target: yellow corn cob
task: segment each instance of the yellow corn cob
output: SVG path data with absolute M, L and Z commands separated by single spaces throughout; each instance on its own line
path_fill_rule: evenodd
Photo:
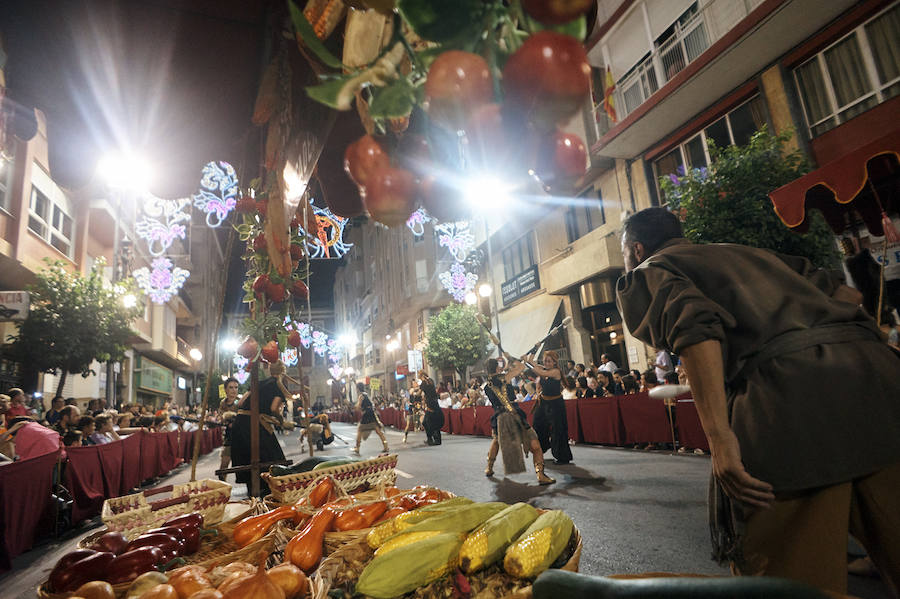
M 503 566 L 507 573 L 518 578 L 531 578 L 538 575 L 549 567 L 567 545 L 573 530 L 573 524 L 571 520 L 564 512 L 556 510 L 543 513 L 528 528 L 506 551 Z
M 442 533 L 395 549 L 385 554 L 377 555 L 369 562 L 359 577 L 355 589 L 357 593 L 380 599 L 386 599 L 400 596 L 419 587 L 430 583 L 455 568 L 458 561 L 458 553 L 464 537 L 462 534 Z
M 488 502 L 486 503 L 474 503 L 441 512 L 422 512 L 431 516 L 419 521 L 410 518 L 398 524 L 395 528 L 394 534 L 402 532 L 436 531 L 459 533 L 467 533 L 476 528 L 489 518 L 507 507 L 503 502 Z
M 367 536 L 367 542 L 372 549 L 376 549 L 388 539 L 415 524 L 449 511 L 473 504 L 472 500 L 462 497 L 457 497 L 446 501 L 431 505 L 401 514 L 390 520 L 372 529 Z
M 527 527 L 538 518 L 538 511 L 533 507 L 524 503 L 516 503 L 493 516 L 467 538 L 460 549 L 460 568 L 467 573 L 472 573 L 490 565 L 502 557 L 507 547 L 513 540 L 518 538 Z
M 375 552 L 376 556 L 382 555 L 398 548 L 403 547 L 412 543 L 435 536 L 442 533 L 439 531 L 422 531 L 418 532 L 403 533 L 393 536 L 390 540 L 383 543 Z

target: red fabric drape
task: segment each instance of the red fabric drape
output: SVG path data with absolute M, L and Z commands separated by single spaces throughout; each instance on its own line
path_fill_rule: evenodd
M 582 399 L 576 400 L 580 430 L 584 441 L 590 443 L 620 445 L 624 436 L 619 415 L 619 398 L 613 397 L 612 398 Z
M 568 438 L 576 442 L 582 442 L 583 438 L 580 426 L 580 420 L 577 405 L 577 400 L 566 400 L 565 404 L 567 415 Z
M 104 486 L 104 493 L 105 497 L 117 497 L 125 491 L 122 487 L 123 449 L 123 441 L 115 441 L 110 443 L 97 446 L 101 467 Z
M 159 451 L 159 444 L 156 438 L 156 433 L 142 433 L 141 440 L 141 456 L 139 464 L 141 476 L 140 480 L 145 480 L 153 478 L 157 475 L 158 471 Z
M 671 442 L 671 435 L 666 408 L 663 400 L 650 399 L 646 393 L 640 393 L 619 399 L 619 412 L 625 433 L 622 442 L 626 444 L 633 443 L 660 443 Z
M 149 433 L 138 432 L 123 438 L 122 443 L 123 453 L 121 486 L 123 494 L 139 486 L 142 480 L 141 451 L 143 443 L 142 442 L 143 437 Z
M 11 569 L 11 559 L 31 548 L 40 523 L 51 507 L 52 478 L 54 468 L 60 455 L 59 451 L 17 462 L 0 467 L 0 572 Z
M 675 409 L 675 420 L 679 443 L 680 446 L 691 448 L 698 448 L 709 452 L 709 447 L 694 401 L 690 399 L 678 400 Z
M 458 409 L 452 410 L 450 412 L 451 432 L 454 434 L 464 434 L 461 416 L 463 409 Z
M 179 454 L 183 461 L 189 461 L 192 459 L 193 443 L 193 432 L 188 431 L 179 433 Z
M 477 435 L 490 437 L 492 435 L 491 424 L 490 420 L 494 412 L 493 408 L 488 406 L 479 406 L 475 408 L 475 434 Z
M 72 512 L 72 519 L 73 525 L 99 513 L 105 498 L 104 489 L 104 481 L 99 449 L 95 446 L 67 447 L 68 462 L 65 469 L 66 486 L 72 494 L 74 501 Z
M 475 421 L 475 409 L 471 408 L 465 408 L 458 410 L 460 413 L 460 428 L 461 434 L 468 435 L 472 435 L 476 434 Z
M 450 418 L 450 414 L 452 410 L 448 408 L 442 408 L 444 416 L 444 423 L 441 429 L 442 432 L 449 434 L 453 432 L 452 426 Z

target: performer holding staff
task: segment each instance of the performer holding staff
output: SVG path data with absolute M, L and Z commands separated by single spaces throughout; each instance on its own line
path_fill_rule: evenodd
M 422 408 L 424 401 L 421 390 L 414 384 L 412 384 L 409 391 L 409 396 L 406 413 L 406 422 L 404 432 L 404 438 L 403 443 L 406 444 L 408 439 L 408 435 L 411 426 L 414 433 L 418 429 L 419 423 L 422 417 Z
M 539 403 L 535 409 L 534 420 L 534 427 L 539 437 L 544 436 L 540 443 L 545 452 L 548 444 L 557 465 L 564 465 L 570 463 L 573 458 L 568 442 L 568 432 L 566 408 L 561 392 L 561 381 L 562 375 L 558 363 L 558 355 L 555 351 L 549 350 L 544 353 L 543 362 L 544 366 L 533 365 L 533 369 L 539 376 L 540 392 Z M 533 354 L 529 353 L 524 360 L 529 363 L 533 362 Z M 549 427 L 549 443 L 546 441 Z
M 555 479 L 546 476 L 544 472 L 543 452 L 535 432 L 528 423 L 526 414 L 515 402 L 515 390 L 509 382 L 514 375 L 514 371 L 510 370 L 504 377 L 497 359 L 491 358 L 486 361 L 486 370 L 490 376 L 483 389 L 495 410 L 491 418 L 492 438 L 485 475 L 489 477 L 494 475 L 493 467 L 498 453 L 502 448 L 505 473 L 510 474 L 525 471 L 523 452 L 525 456 L 531 451 L 538 483 L 544 485 L 555 483 Z
M 381 440 L 383 444 L 384 453 L 389 451 L 385 435 L 383 431 L 383 426 L 377 417 L 374 407 L 365 390 L 365 384 L 361 382 L 357 382 L 358 402 L 357 407 L 361 412 L 361 417 L 357 432 L 356 443 L 353 453 L 359 455 L 361 441 L 367 439 L 370 433 L 374 430 Z
M 441 428 L 444 424 L 444 416 L 438 402 L 438 395 L 433 381 L 427 374 L 425 370 L 420 370 L 418 374 L 420 382 L 419 387 L 424 397 L 425 410 L 424 421 L 423 423 L 427 437 L 426 442 L 429 445 L 441 445 Z

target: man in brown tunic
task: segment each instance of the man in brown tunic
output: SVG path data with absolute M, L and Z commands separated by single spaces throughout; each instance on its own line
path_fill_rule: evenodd
M 838 274 L 817 270 L 805 259 L 733 244 L 696 245 L 683 238 L 678 218 L 661 207 L 638 212 L 625 221 L 622 245 L 627 272 L 617 283 L 617 304 L 631 333 L 646 344 L 680 354 L 712 453 L 710 521 L 715 557 L 730 561 L 735 573 L 780 576 L 801 580 L 833 592 L 846 593 L 846 543 L 848 530 L 860 540 L 896 594 L 900 586 L 900 356 L 882 341 L 871 319 L 858 307 L 857 292 L 843 285 Z

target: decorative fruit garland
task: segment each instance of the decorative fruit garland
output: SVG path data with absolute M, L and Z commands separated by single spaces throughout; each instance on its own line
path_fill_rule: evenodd
M 587 153 L 582 139 L 560 130 L 581 108 L 590 91 L 590 66 L 582 43 L 586 30 L 586 14 L 593 0 L 353 0 L 347 19 L 343 63 L 320 42 L 335 27 L 340 16 L 311 0 L 303 13 L 288 0 L 300 51 L 325 67 L 342 71 L 321 76 L 322 84 L 306 88 L 310 98 L 338 110 L 350 110 L 355 104 L 369 133 L 346 148 L 344 169 L 359 188 L 362 206 L 340 198 L 328 203 L 334 214 L 350 217 L 367 211 L 374 220 L 390 227 L 404 224 L 419 204 L 438 221 L 463 221 L 470 211 L 462 200 L 462 181 L 489 174 L 521 187 L 539 181 L 545 190 L 569 190 L 585 169 Z M 385 40 L 368 54 L 357 49 L 372 46 L 372 40 Z

